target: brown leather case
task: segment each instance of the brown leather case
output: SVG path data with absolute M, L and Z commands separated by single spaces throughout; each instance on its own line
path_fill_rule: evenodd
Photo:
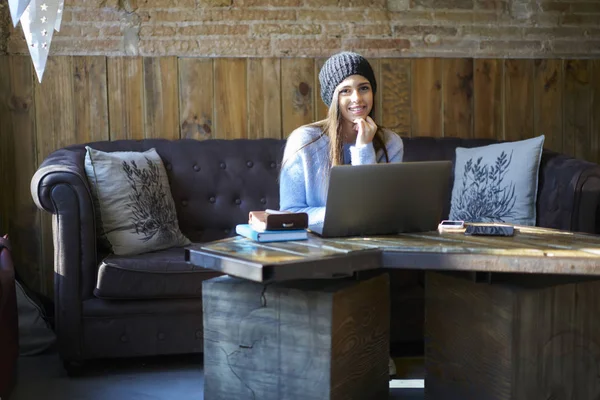
M 267 211 L 251 211 L 249 214 L 249 223 L 255 230 L 289 230 L 304 229 L 308 228 L 308 214 L 303 212 L 299 213 L 286 212 L 270 213 Z

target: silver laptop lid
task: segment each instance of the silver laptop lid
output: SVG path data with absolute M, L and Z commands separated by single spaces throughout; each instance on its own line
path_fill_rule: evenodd
M 444 205 L 448 198 L 451 171 L 453 164 L 449 161 L 428 161 L 350 166 L 346 165 L 333 167 L 331 171 L 323 228 L 314 227 L 313 231 L 325 237 L 361 236 L 407 232 L 419 232 L 435 230 L 441 219 Z

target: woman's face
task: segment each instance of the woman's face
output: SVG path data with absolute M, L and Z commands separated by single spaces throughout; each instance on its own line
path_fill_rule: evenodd
M 366 118 L 369 114 L 373 106 L 373 92 L 369 81 L 364 77 L 360 75 L 351 75 L 339 84 L 337 88 L 338 92 L 338 104 L 342 117 L 347 121 L 352 122 L 358 118 Z

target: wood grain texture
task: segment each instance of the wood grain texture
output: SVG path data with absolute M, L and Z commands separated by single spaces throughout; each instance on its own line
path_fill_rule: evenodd
M 425 399 L 461 400 L 468 399 L 505 400 L 511 399 L 512 345 L 512 325 L 513 313 L 509 306 L 512 300 L 510 293 L 494 286 L 472 283 L 467 280 L 429 271 L 426 275 L 425 300 L 425 360 L 426 372 Z
M 225 139 L 248 138 L 248 125 L 247 120 L 248 116 L 247 91 L 247 68 L 245 59 L 216 59 L 214 76 L 215 78 L 215 115 L 214 138 Z
M 591 242 L 583 236 L 578 235 L 542 234 L 536 233 L 537 229 L 529 233 L 506 238 L 487 238 L 467 237 L 463 235 L 437 235 L 437 233 L 407 234 L 385 238 L 371 238 L 364 244 L 383 251 L 382 262 L 384 268 L 454 270 L 500 272 L 515 272 L 545 274 L 584 275 L 595 276 L 599 274 L 596 264 L 600 252 L 600 248 L 597 242 Z
M 381 64 L 380 59 L 368 59 L 369 62 L 374 72 L 375 80 L 377 83 L 377 89 L 373 97 L 373 103 L 372 116 L 377 125 L 382 125 L 382 91 L 380 86 L 382 81 L 381 74 Z
M 213 72 L 213 59 L 180 58 L 179 61 L 179 69 L 180 117 L 179 115 L 181 138 L 203 140 L 213 138 L 214 101 Z
M 281 118 L 281 60 L 274 58 L 265 58 L 263 59 L 248 59 L 248 135 L 249 139 L 268 138 L 281 139 Z
M 145 138 L 154 138 L 179 139 L 180 137 L 178 117 L 179 113 L 178 70 L 176 57 L 161 57 L 159 58 L 144 58 L 144 108 Z
M 476 59 L 474 69 L 474 95 L 473 106 L 474 136 L 480 138 L 488 138 L 500 140 L 504 139 L 504 129 L 503 120 L 504 106 L 503 102 L 504 78 L 504 64 L 501 60 L 493 59 Z
M 111 57 L 107 59 L 110 135 L 110 140 L 127 139 L 132 139 L 139 140 L 144 138 L 145 127 L 144 126 L 144 91 L 142 58 L 122 57 Z
M 194 265 L 219 271 L 229 275 L 238 277 L 261 283 L 299 279 L 325 279 L 352 276 L 353 272 L 379 268 L 381 258 L 377 250 L 361 247 L 354 247 L 353 251 L 349 251 L 314 240 L 304 240 L 286 243 L 265 243 L 255 242 L 239 236 L 204 244 L 198 244 L 187 249 L 187 259 Z
M 42 277 L 51 272 L 53 267 L 52 262 L 45 263 L 49 260 L 43 259 L 41 229 L 41 212 L 34 203 L 31 195 L 30 181 L 38 165 L 37 155 L 36 116 L 34 96 L 34 79 L 32 63 L 28 56 L 7 56 L 9 69 L 6 76 L 10 78 L 9 90 L 5 92 L 3 98 L 9 101 L 8 106 L 9 115 L 7 119 L 2 118 L 0 125 L 11 128 L 3 133 L 2 144 L 7 146 L 3 151 L 2 161 L 10 173 L 11 190 L 3 190 L 7 199 L 7 204 L 10 208 L 0 219 L 6 219 L 9 225 L 8 233 L 13 247 L 13 255 L 15 267 L 27 285 L 51 297 L 52 293 L 47 291 L 48 286 L 41 287 Z M 9 133 L 18 131 L 18 135 Z
M 50 152 L 76 142 L 77 138 L 75 130 L 73 75 L 73 58 L 69 56 L 57 56 L 48 58 L 43 84 L 35 83 L 35 98 L 36 102 L 35 109 L 37 154 L 37 165 L 39 165 Z M 40 285 L 44 293 L 53 293 L 54 268 L 54 249 L 52 239 L 52 228 L 51 215 L 47 213 L 42 213 L 41 222 L 42 257 Z
M 256 243 L 239 237 L 193 246 L 188 252 L 198 259 L 190 260 L 196 265 L 208 267 L 229 274 L 260 282 L 290 279 L 311 278 L 351 274 L 361 269 L 393 268 L 410 270 L 475 271 L 598 276 L 600 272 L 597 267 L 600 257 L 600 237 L 576 234 L 549 229 L 530 227 L 517 227 L 514 237 L 489 237 L 467 236 L 460 234 L 440 234 L 436 232 L 405 234 L 390 236 L 356 237 L 323 239 L 312 236 L 307 240 L 284 244 L 272 243 Z M 312 249 L 302 250 L 304 246 Z
M 513 141 L 527 139 L 535 136 L 533 129 L 533 60 L 505 60 L 505 103 L 504 107 L 505 111 L 504 115 L 505 121 L 505 139 Z
M 75 108 L 74 112 L 75 122 L 75 137 L 76 143 L 85 143 L 95 141 L 109 140 L 109 128 L 108 109 L 106 57 L 99 56 L 73 57 L 73 99 Z
M 0 161 L 0 187 L 8 188 L 15 187 L 14 176 L 12 172 L 12 167 L 14 163 L 14 154 L 12 150 L 13 131 L 12 124 L 12 119 L 10 113 L 11 104 L 10 65 L 11 58 L 7 56 L 0 56 L 0 122 Z M 0 194 L 0 235 L 9 232 L 9 223 L 8 221 L 10 213 L 14 207 L 13 200 L 9 190 L 3 190 Z
M 382 111 L 381 123 L 385 127 L 403 136 L 411 136 L 411 61 L 404 59 L 383 59 L 380 61 L 381 67 L 381 78 L 378 82 L 378 90 L 381 95 L 381 100 L 380 107 Z
M 590 129 L 591 115 L 591 91 L 590 60 L 565 60 L 565 93 L 567 100 L 565 100 L 564 109 L 564 141 L 563 148 L 565 152 L 578 158 L 588 159 L 592 157 L 591 151 L 591 133 Z
M 522 399 L 531 398 L 594 398 L 598 396 L 584 397 L 573 396 L 572 390 L 565 391 L 565 384 L 572 386 L 575 375 L 574 368 L 578 362 L 573 363 L 574 348 L 569 348 L 572 343 L 572 333 L 575 326 L 571 325 L 575 320 L 575 310 L 573 306 L 573 301 L 576 296 L 575 285 L 563 285 L 547 290 L 542 290 L 535 293 L 524 293 L 520 296 L 515 296 L 516 309 L 518 313 L 511 323 L 515 327 L 516 336 L 512 338 L 515 353 L 525 361 L 526 365 L 515 365 L 513 376 L 515 380 L 515 394 L 514 398 Z M 533 382 L 527 382 L 528 377 Z
M 313 99 L 315 106 L 315 120 L 318 121 L 327 118 L 328 108 L 322 100 L 320 91 L 321 87 L 319 79 L 319 73 L 323 65 L 327 59 L 325 58 L 316 58 L 314 64 L 315 64 L 314 79 L 314 94 Z
M 240 399 L 251 398 L 268 400 L 289 399 L 386 399 L 388 394 L 387 379 L 389 310 L 381 304 L 388 304 L 389 283 L 386 274 L 365 281 L 347 280 L 331 280 L 299 281 L 282 284 L 263 285 L 225 276 L 205 281 L 203 287 L 205 399 Z
M 534 73 L 535 77 L 534 86 L 534 126 L 535 136 L 545 134 L 544 147 L 561 153 L 563 149 L 563 103 L 563 87 L 561 84 L 563 81 L 563 64 L 562 60 L 542 59 L 544 60 L 535 60 L 534 65 L 535 69 Z
M 332 300 L 333 306 L 331 322 L 332 340 L 331 390 L 330 399 L 388 399 L 389 373 L 387 363 L 389 352 L 390 301 L 389 294 L 389 277 L 385 273 L 376 277 L 335 293 Z
M 301 126 L 315 121 L 314 99 L 314 83 L 315 79 L 314 62 L 312 59 L 297 58 L 287 58 L 281 60 L 281 68 L 282 90 L 281 96 L 282 102 L 282 120 L 283 138 L 287 137 L 292 131 Z
M 554 287 L 544 291 L 543 299 L 536 298 L 538 305 L 551 303 L 553 307 L 552 315 L 543 315 L 535 314 L 535 309 L 530 309 L 530 315 L 538 317 L 537 332 L 544 336 L 537 342 L 544 344 L 542 348 L 538 347 L 543 355 L 543 366 L 552 373 L 546 374 L 542 390 L 550 396 L 565 393 L 573 398 L 589 398 L 596 399 L 600 397 L 600 382 L 598 378 L 597 361 L 600 356 L 600 325 L 598 319 L 593 317 L 599 313 L 600 295 L 600 285 L 599 281 L 593 281 Z M 521 333 L 527 335 L 527 329 L 533 326 L 524 324 L 521 328 Z M 549 332 L 542 329 L 542 324 L 553 327 Z M 550 374 L 556 375 L 557 369 L 562 370 L 555 380 Z M 527 382 L 526 378 L 523 373 L 523 384 Z M 531 319 L 528 323 L 535 322 L 535 317 Z M 533 348 L 523 348 L 532 352 Z
M 412 60 L 412 66 L 411 75 L 412 79 L 411 92 L 412 104 L 411 114 L 412 136 L 430 136 L 439 137 L 443 136 L 442 111 L 442 59 L 424 58 Z
M 600 299 L 600 280 L 571 283 L 550 279 L 545 282 L 516 274 L 504 275 L 496 282 L 477 282 L 467 276 L 427 273 L 426 290 L 426 398 L 462 399 L 471 398 L 513 400 L 550 399 L 594 399 L 600 397 L 600 383 L 597 378 L 597 360 L 600 356 L 600 325 L 595 317 Z
M 446 137 L 452 137 L 471 138 L 473 135 L 473 59 L 443 59 L 442 85 L 443 89 L 443 135 Z
M 596 163 L 600 163 L 600 60 L 592 60 L 591 65 L 592 87 L 591 108 L 592 106 L 591 117 L 591 126 L 590 130 L 591 138 L 591 148 L 590 157 L 596 157 L 589 160 Z
M 50 152 L 76 142 L 74 106 L 73 57 L 69 56 L 57 56 L 48 58 L 46 70 L 49 74 L 44 76 L 43 84 L 35 83 L 37 145 L 38 151 L 38 162 L 40 163 Z
M 246 260 L 252 260 L 256 257 L 268 259 L 269 264 L 277 262 L 277 255 L 281 252 L 287 253 L 293 256 L 302 256 L 309 254 L 316 256 L 345 255 L 358 251 L 369 249 L 369 246 L 361 243 L 350 238 L 328 239 L 322 239 L 315 235 L 309 235 L 308 240 L 279 242 L 254 242 L 239 236 L 195 245 L 191 248 L 219 252 L 225 255 L 232 256 Z

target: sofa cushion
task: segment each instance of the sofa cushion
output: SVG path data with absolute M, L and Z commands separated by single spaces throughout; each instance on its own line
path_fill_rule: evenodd
M 115 254 L 122 255 L 130 255 L 190 244 L 189 240 L 181 233 L 167 175 L 162 160 L 153 148 L 144 152 L 105 152 L 86 147 L 85 167 L 92 193 L 101 221 L 98 221 Z
M 89 147 L 106 152 L 129 151 L 141 152 L 154 148 L 161 157 L 166 170 L 182 233 L 193 242 L 205 242 L 224 238 L 235 234 L 235 226 L 248 220 L 249 211 L 279 208 L 279 192 L 278 181 L 279 167 L 286 141 L 278 139 L 237 139 L 233 140 L 215 139 L 201 141 L 190 139 L 171 140 L 163 139 L 145 139 L 143 140 L 125 140 L 105 141 L 90 143 Z M 72 145 L 66 151 L 79 152 L 85 157 L 85 148 L 81 145 Z
M 170 249 L 130 256 L 119 256 L 111 254 L 102 261 L 99 268 L 96 287 L 94 291 L 95 296 L 104 299 L 144 299 L 201 297 L 202 282 L 222 274 L 216 271 L 195 267 L 185 261 L 185 252 L 183 248 L 170 248 Z
M 524 225 L 536 225 L 536 206 L 539 168 L 544 140 L 544 135 L 538 137 L 521 141 L 493 144 L 487 146 L 468 149 L 457 147 L 454 174 L 455 179 L 452 192 L 450 218 L 472 222 L 503 222 Z

